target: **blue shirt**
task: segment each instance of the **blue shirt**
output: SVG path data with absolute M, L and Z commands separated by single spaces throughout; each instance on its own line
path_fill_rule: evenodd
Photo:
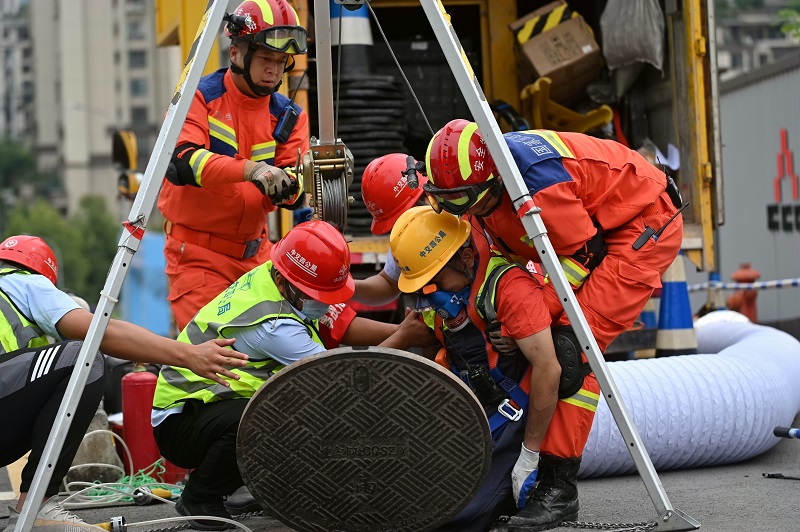
M 271 358 L 286 366 L 309 356 L 325 351 L 324 347 L 313 341 L 305 325 L 291 318 L 279 318 L 245 328 L 237 328 L 231 332 L 229 337 L 236 338 L 234 349 L 248 355 L 251 361 L 261 361 Z M 154 428 L 161 423 L 170 415 L 182 412 L 185 403 L 181 403 L 165 410 L 153 410 L 151 414 L 151 423 Z M 306 317 L 291 305 L 292 311 L 302 319 Z
M 251 360 L 258 361 L 271 358 L 286 366 L 292 363 L 325 350 L 325 348 L 312 340 L 306 326 L 293 319 L 282 318 L 273 320 L 251 327 L 238 329 L 230 335 L 236 339 L 234 349 L 248 355 Z M 302 318 L 300 311 L 294 312 Z
M 43 275 L 35 274 L 27 275 L 9 274 L 0 276 L 0 288 L 11 300 L 23 315 L 33 322 L 46 334 L 52 338 L 60 340 L 65 340 L 58 332 L 56 325 L 61 318 L 69 312 L 80 307 L 70 296 L 57 288 Z

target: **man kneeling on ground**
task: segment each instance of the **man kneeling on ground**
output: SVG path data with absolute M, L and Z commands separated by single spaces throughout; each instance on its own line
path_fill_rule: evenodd
M 186 516 L 206 515 L 230 519 L 230 515 L 223 505 L 223 498 L 244 485 L 236 460 L 236 437 L 240 420 L 251 396 L 273 375 L 289 364 L 339 345 L 377 345 L 402 349 L 430 342 L 430 331 L 412 311 L 400 326 L 359 318 L 344 303 L 354 294 L 354 281 L 350 274 L 350 251 L 344 238 L 333 226 L 321 221 L 310 221 L 297 226 L 273 247 L 271 260 L 251 270 L 199 311 L 179 336 L 179 341 L 195 344 L 211 339 L 236 337 L 236 349 L 250 356 L 247 365 L 233 370 L 240 378 L 228 388 L 175 367 L 163 367 L 157 385 L 152 416 L 155 437 L 163 455 L 178 466 L 194 469 L 176 506 L 178 512 Z M 189 522 L 198 530 L 221 530 L 232 526 L 221 521 L 196 519 Z

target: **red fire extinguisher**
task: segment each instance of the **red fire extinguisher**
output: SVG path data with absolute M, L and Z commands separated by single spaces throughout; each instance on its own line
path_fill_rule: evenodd
M 132 456 L 134 470 L 129 474 L 134 474 L 140 470 L 148 467 L 160 458 L 160 452 L 154 438 L 151 422 L 151 414 L 153 401 L 157 380 L 157 376 L 147 371 L 143 365 L 137 363 L 132 372 L 124 376 L 121 381 L 121 386 L 124 439 Z M 124 466 L 128 467 L 127 461 Z
M 160 451 L 154 439 L 151 421 L 151 411 L 158 377 L 152 373 L 148 372 L 142 364 L 136 363 L 132 372 L 122 378 L 121 384 L 123 423 L 123 437 L 131 453 L 134 471 L 128 473 L 132 475 L 140 470 L 147 468 L 160 458 Z M 189 470 L 177 466 L 166 460 L 162 460 L 165 469 L 161 474 L 162 480 L 167 483 L 174 484 L 185 482 Z M 126 470 L 129 463 L 125 462 Z

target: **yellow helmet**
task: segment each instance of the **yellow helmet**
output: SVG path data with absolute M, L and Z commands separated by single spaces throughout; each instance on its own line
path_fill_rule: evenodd
M 442 269 L 470 235 L 471 228 L 469 223 L 454 215 L 445 212 L 437 213 L 428 205 L 410 209 L 400 216 L 395 223 L 390 236 L 390 246 L 392 254 L 398 265 L 401 273 L 398 282 L 399 289 L 406 293 L 415 292 L 425 286 Z

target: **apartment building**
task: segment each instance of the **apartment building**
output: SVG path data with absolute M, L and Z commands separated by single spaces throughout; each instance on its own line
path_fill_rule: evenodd
M 0 0 L 0 137 L 9 137 L 22 142 L 32 143 L 34 128 L 33 105 L 33 71 L 31 39 L 27 20 L 28 0 Z
M 153 2 L 146 0 L 29 0 L 28 24 L 32 42 L 34 87 L 35 149 L 40 171 L 56 171 L 63 176 L 70 210 L 74 209 L 84 194 L 104 195 L 112 209 L 116 200 L 116 174 L 111 164 L 111 134 L 116 129 L 133 129 L 139 138 L 139 169 L 145 168 L 180 70 L 181 61 L 176 49 L 163 49 L 155 47 Z
M 758 2 L 744 2 L 751 5 L 746 8 L 730 7 L 726 9 L 720 9 L 716 16 L 717 60 L 721 80 L 724 81 L 775 62 L 796 53 L 800 48 L 800 42 L 784 35 L 780 28 L 782 24 L 778 15 L 780 10 L 790 6 L 789 0 L 762 0 Z M 738 3 L 733 1 L 730 6 L 734 6 Z

